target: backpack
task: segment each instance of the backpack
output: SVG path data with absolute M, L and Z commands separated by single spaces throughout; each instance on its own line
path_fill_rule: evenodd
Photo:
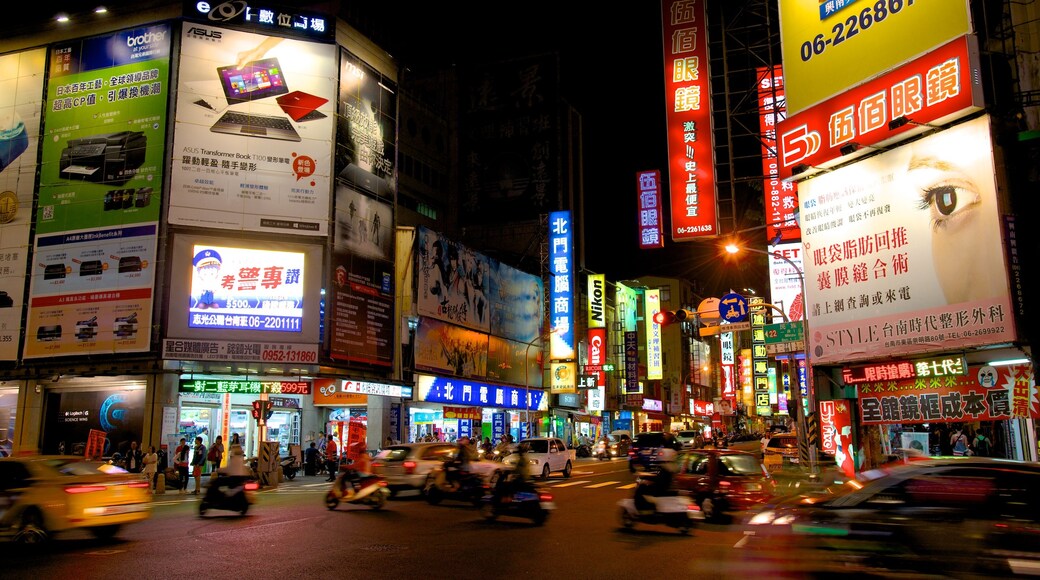
M 211 446 L 207 454 L 207 460 L 211 462 L 216 462 L 220 460 L 217 447 L 215 446 Z
M 962 434 L 955 439 L 953 448 L 952 450 L 954 455 L 965 455 L 968 449 L 966 443 L 966 436 Z
M 989 440 L 980 434 L 974 441 L 974 445 L 977 455 L 984 456 L 989 456 L 990 447 Z

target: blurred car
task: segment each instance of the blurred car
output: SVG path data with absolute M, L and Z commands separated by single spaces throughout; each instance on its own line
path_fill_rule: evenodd
M 534 475 L 538 475 L 543 480 L 547 479 L 552 472 L 560 472 L 566 479 L 571 476 L 573 464 L 576 460 L 576 452 L 572 449 L 568 449 L 566 445 L 561 439 L 553 437 L 534 437 L 521 440 L 517 446 L 526 446 L 526 457 L 530 465 L 530 472 Z M 503 464 L 514 468 L 520 456 L 515 453 L 504 458 Z
M 675 434 L 676 440 L 683 449 L 690 449 L 703 447 L 704 443 L 703 435 L 697 430 L 681 430 Z
M 958 577 L 1005 577 L 1015 574 L 1038 574 L 1040 566 L 1040 464 L 988 458 L 958 457 L 921 460 L 866 472 L 837 489 L 790 497 L 767 506 L 747 520 L 743 545 L 747 558 L 770 562 L 782 561 L 802 573 L 876 573 L 880 575 L 919 573 Z
M 628 452 L 630 472 L 643 471 L 655 471 L 660 458 L 661 451 L 667 447 L 678 450 L 678 445 L 673 438 L 669 444 L 665 432 L 646 432 L 635 435 Z
M 799 464 L 799 457 L 798 438 L 796 434 L 790 433 L 779 433 L 771 436 L 765 445 L 762 449 L 763 455 L 763 461 L 768 469 L 780 469 L 786 464 Z
M 112 538 L 124 525 L 146 520 L 151 514 L 150 483 L 139 474 L 130 474 L 121 468 L 103 461 L 89 461 L 73 456 L 18 456 L 0 459 L 0 537 L 30 544 L 43 542 L 54 534 L 76 529 L 86 529 L 99 538 Z
M 681 452 L 678 456 L 678 471 L 673 478 L 673 487 L 682 494 L 691 497 L 699 506 L 707 521 L 720 521 L 728 512 L 747 510 L 761 505 L 770 500 L 775 492 L 776 484 L 758 458 L 751 453 L 724 449 L 702 449 Z
M 409 443 L 392 445 L 378 452 L 372 460 L 371 464 L 372 472 L 385 478 L 392 493 L 409 489 L 420 490 L 424 489 L 431 471 L 436 467 L 441 467 L 445 461 L 454 458 L 456 451 L 456 445 L 445 442 Z M 502 463 L 486 460 L 473 460 L 470 464 L 471 471 L 480 474 L 484 480 L 491 482 L 506 468 Z

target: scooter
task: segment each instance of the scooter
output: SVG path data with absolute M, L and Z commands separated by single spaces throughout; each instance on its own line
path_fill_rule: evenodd
M 634 498 L 619 500 L 618 505 L 621 509 L 621 525 L 626 529 L 631 529 L 638 523 L 654 525 L 666 525 L 677 529 L 681 534 L 686 535 L 697 521 L 705 520 L 703 513 L 695 502 L 688 497 L 675 495 L 647 497 L 653 506 L 653 510 L 641 510 L 637 508 Z M 640 493 L 640 487 L 648 485 L 652 474 L 642 474 L 637 480 L 637 494 Z
M 510 482 L 506 481 L 492 488 L 486 485 L 484 495 L 480 501 L 480 513 L 486 520 L 493 521 L 500 516 L 511 516 L 529 519 L 536 525 L 542 526 L 555 506 L 553 495 L 536 485 L 525 483 L 514 489 Z
M 596 443 L 593 451 L 593 455 L 600 461 L 605 460 L 609 460 L 612 458 L 610 446 L 604 441 L 600 441 Z
M 432 469 L 423 490 L 423 494 L 429 504 L 436 505 L 445 499 L 454 499 L 478 505 L 484 495 L 484 482 L 478 474 L 461 474 L 458 470 L 458 466 L 446 461 L 445 466 Z
M 386 479 L 378 475 L 371 475 L 359 476 L 356 471 L 349 469 L 341 469 L 332 487 L 327 493 L 325 499 L 326 507 L 330 510 L 336 509 L 340 502 L 354 504 L 367 505 L 374 510 L 378 510 L 382 508 L 391 494 Z
M 203 518 L 208 510 L 216 510 L 236 511 L 243 515 L 247 513 L 250 506 L 254 501 L 254 494 L 259 488 L 258 482 L 246 476 L 217 475 L 210 481 L 199 505 L 199 516 Z

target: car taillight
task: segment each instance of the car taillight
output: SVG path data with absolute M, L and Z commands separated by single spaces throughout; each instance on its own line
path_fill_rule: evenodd
M 406 474 L 413 474 L 417 466 L 417 462 L 408 460 L 410 461 L 404 461 L 402 464 Z
M 372 462 L 371 466 L 372 466 L 373 470 L 379 468 L 380 469 L 385 465 L 381 462 Z
M 733 484 L 731 482 L 723 480 L 719 481 L 719 486 L 722 487 L 729 487 Z
M 256 482 L 247 482 L 244 487 L 246 491 L 257 491 L 259 488 L 259 484 Z
M 381 480 L 378 482 L 378 486 L 383 487 L 388 487 L 388 482 L 385 480 Z
M 538 497 L 540 502 L 548 502 L 553 501 L 553 497 L 551 494 L 547 493 L 540 493 Z
M 700 508 L 698 504 L 691 502 L 687 505 L 687 511 L 700 511 Z
M 72 494 L 89 493 L 93 492 L 104 491 L 107 487 L 100 485 L 81 485 L 79 486 L 74 486 L 66 487 L 64 491 L 67 493 Z

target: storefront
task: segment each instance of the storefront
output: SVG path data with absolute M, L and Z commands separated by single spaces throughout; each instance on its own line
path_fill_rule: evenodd
M 16 431 L 19 385 L 18 381 L 0 381 L 0 457 L 7 457 L 13 453 L 14 439 Z
M 327 434 L 333 434 L 339 445 L 365 439 L 366 449 L 371 451 L 383 447 L 387 436 L 394 441 L 402 441 L 407 430 L 402 422 L 403 402 L 413 398 L 413 386 L 394 383 L 345 379 L 316 379 L 313 402 L 320 415 L 321 430 Z
M 83 455 L 92 432 L 105 434 L 100 454 L 106 458 L 118 453 L 124 455 L 133 442 L 144 445 L 145 404 L 148 377 L 121 376 L 117 377 L 68 377 L 35 385 L 43 395 L 42 439 L 39 448 L 42 454 L 60 454 Z M 21 445 L 32 447 L 32 443 L 23 441 Z
M 408 407 L 408 431 L 410 440 L 415 441 L 430 436 L 438 440 L 451 440 L 465 434 L 474 437 L 486 437 L 497 442 L 504 433 L 512 434 L 515 440 L 548 433 L 551 427 L 547 411 L 548 398 L 541 389 L 527 389 L 523 387 L 497 385 L 464 379 L 426 375 L 417 375 L 416 401 Z

